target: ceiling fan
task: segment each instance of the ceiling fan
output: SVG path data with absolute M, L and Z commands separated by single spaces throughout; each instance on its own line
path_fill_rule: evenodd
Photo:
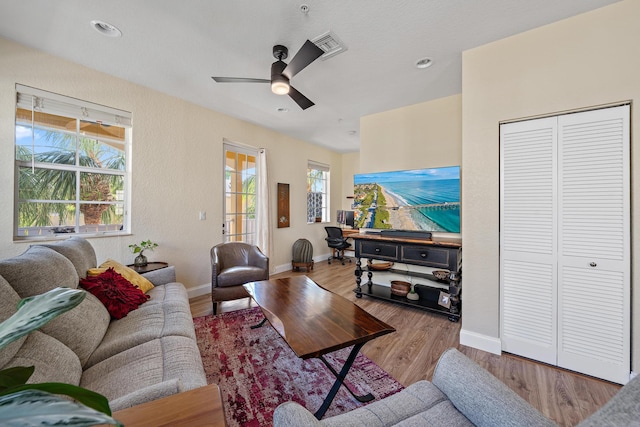
M 283 95 L 287 94 L 304 110 L 315 104 L 292 86 L 290 84 L 290 79 L 309 65 L 322 55 L 325 52 L 308 39 L 288 64 L 282 61 L 288 57 L 288 50 L 285 46 L 277 45 L 273 47 L 273 56 L 278 60 L 271 65 L 271 79 L 242 78 L 236 77 L 212 77 L 213 80 L 219 83 L 270 83 L 272 92 L 279 95 Z

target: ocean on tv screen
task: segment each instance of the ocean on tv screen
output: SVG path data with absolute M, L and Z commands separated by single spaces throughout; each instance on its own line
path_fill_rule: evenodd
M 460 233 L 460 167 L 435 168 L 354 175 L 354 201 L 355 221 L 357 228 L 397 229 L 402 230 L 417 230 Z

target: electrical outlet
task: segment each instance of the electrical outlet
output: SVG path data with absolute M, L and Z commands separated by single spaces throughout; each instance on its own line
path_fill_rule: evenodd
M 199 220 L 204 221 L 202 220 L 206 220 L 206 211 L 200 211 L 199 214 Z

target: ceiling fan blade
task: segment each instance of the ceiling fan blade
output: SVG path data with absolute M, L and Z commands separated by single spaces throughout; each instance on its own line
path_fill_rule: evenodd
M 307 40 L 289 63 L 283 72 L 286 77 L 290 79 L 309 65 L 322 55 L 324 51 L 310 41 Z
M 228 77 L 212 77 L 213 80 L 219 83 L 270 83 L 271 81 L 267 79 L 244 78 Z
M 290 86 L 288 95 L 304 110 L 316 104 L 314 104 L 314 103 L 294 88 L 294 87 Z

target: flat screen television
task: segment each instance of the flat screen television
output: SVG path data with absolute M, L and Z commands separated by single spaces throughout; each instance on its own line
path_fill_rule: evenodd
M 460 166 L 446 167 L 388 172 L 361 174 L 354 175 L 354 208 L 356 228 L 385 229 L 460 233 Z

